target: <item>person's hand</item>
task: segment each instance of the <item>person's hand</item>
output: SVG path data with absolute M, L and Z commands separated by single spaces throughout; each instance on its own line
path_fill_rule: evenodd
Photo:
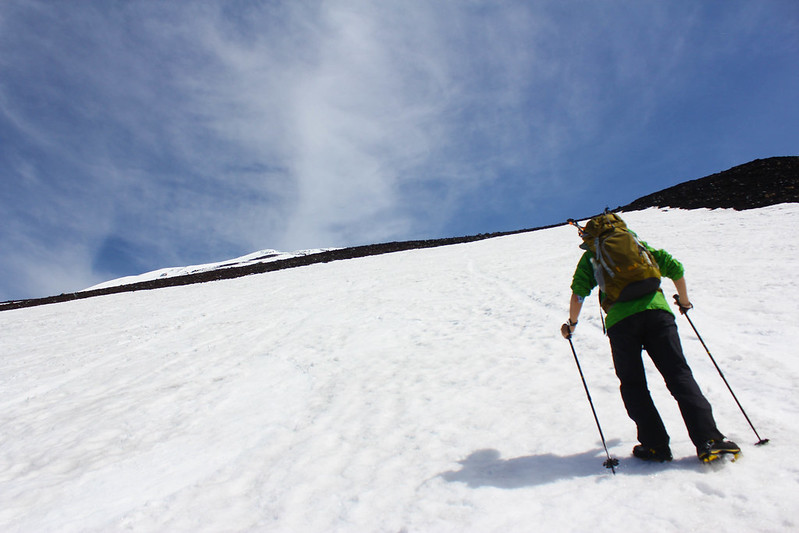
M 566 339 L 570 339 L 576 327 L 577 321 L 573 322 L 569 319 L 566 323 L 562 324 L 561 331 L 562 336 Z
M 682 302 L 678 294 L 673 295 L 676 304 L 679 308 L 681 314 L 685 315 L 689 310 L 693 308 L 693 305 L 688 301 Z

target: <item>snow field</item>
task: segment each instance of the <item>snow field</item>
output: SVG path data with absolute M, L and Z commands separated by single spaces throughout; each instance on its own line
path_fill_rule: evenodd
M 651 391 L 671 434 L 675 461 L 666 465 L 640 463 L 629 456 L 636 433 L 623 408 L 595 298 L 587 300 L 574 341 L 611 454 L 622 460 L 615 477 L 601 465 L 605 454 L 568 344 L 557 333 L 567 314 L 570 278 L 580 254 L 575 229 L 563 227 L 466 244 L 342 261 L 205 284 L 115 295 L 0 313 L 0 531 L 616 531 L 620 530 L 691 531 L 712 527 L 730 531 L 789 531 L 796 528 L 791 495 L 797 493 L 799 462 L 787 444 L 796 441 L 798 325 L 799 205 L 786 204 L 752 211 L 650 210 L 623 215 L 628 224 L 653 246 L 665 248 L 685 264 L 696 325 L 761 435 L 773 439 L 767 447 L 752 447 L 756 439 L 686 320 L 677 316 L 686 355 L 724 433 L 744 447 L 741 461 L 712 468 L 698 463 L 676 407 L 651 364 L 647 365 Z M 674 287 L 666 280 L 663 287 L 670 299 Z

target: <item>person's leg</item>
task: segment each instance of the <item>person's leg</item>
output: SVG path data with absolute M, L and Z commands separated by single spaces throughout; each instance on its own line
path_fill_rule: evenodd
M 647 384 L 641 353 L 643 344 L 642 339 L 642 317 L 638 314 L 627 318 L 614 325 L 608 331 L 616 374 L 620 382 L 620 392 L 629 417 L 636 423 L 639 442 L 647 447 L 658 448 L 669 445 L 669 437 L 661 418 L 652 400 Z
M 664 378 L 667 388 L 678 403 L 685 424 L 692 442 L 698 447 L 712 439 L 723 439 L 723 435 L 717 429 L 711 406 L 699 388 L 685 359 L 681 346 L 676 324 L 673 315 L 665 311 L 655 310 L 641 313 L 645 320 L 643 344 L 658 370 Z

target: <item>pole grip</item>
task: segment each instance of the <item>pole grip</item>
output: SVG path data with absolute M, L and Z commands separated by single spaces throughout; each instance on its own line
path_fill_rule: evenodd
M 675 301 L 675 302 L 679 309 L 681 314 L 686 315 L 691 308 L 689 307 L 683 307 L 681 303 L 680 302 L 679 295 L 674 293 L 673 297 Z

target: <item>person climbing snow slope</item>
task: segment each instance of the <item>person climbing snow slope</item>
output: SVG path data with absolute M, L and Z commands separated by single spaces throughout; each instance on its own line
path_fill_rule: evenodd
M 642 349 L 646 350 L 676 401 L 699 459 L 709 463 L 724 454 L 740 454 L 740 447 L 727 440 L 717 428 L 710 404 L 701 391 L 683 354 L 674 316 L 660 288 L 661 275 L 672 279 L 678 294 L 680 311 L 684 313 L 692 307 L 688 294 L 683 265 L 664 250 L 654 249 L 637 237 L 617 214 L 607 212 L 588 221 L 584 228 L 575 223 L 583 240 L 584 252 L 577 265 L 571 286 L 572 293 L 569 306 L 569 320 L 560 329 L 564 338 L 571 338 L 576 328 L 584 300 L 596 286 L 600 286 L 600 303 L 607 315 L 605 320 L 616 374 L 619 380 L 622 399 L 629 416 L 636 424 L 639 444 L 633 448 L 633 455 L 641 459 L 664 462 L 672 460 L 669 435 L 649 392 L 642 357 Z

